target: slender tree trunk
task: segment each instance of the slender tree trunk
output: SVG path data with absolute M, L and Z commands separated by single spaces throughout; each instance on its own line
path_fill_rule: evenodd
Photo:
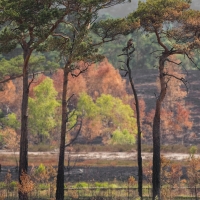
M 160 200 L 160 165 L 161 167 L 160 158 L 160 107 L 161 105 L 159 101 L 157 101 L 156 104 L 156 112 L 154 117 L 153 126 L 153 175 L 152 179 L 153 187 L 153 200 L 154 200 L 156 196 L 158 196 Z
M 164 64 L 167 56 L 166 55 L 162 55 L 159 60 L 159 64 L 160 86 L 160 93 L 156 101 L 156 107 L 154 119 L 153 124 L 153 171 L 152 175 L 153 195 L 152 199 L 155 200 L 156 197 L 160 200 L 160 174 L 161 168 L 160 149 L 160 123 L 161 105 L 162 103 L 166 94 L 167 83 L 165 82 L 164 71 Z
M 60 147 L 59 157 L 58 168 L 57 176 L 56 195 L 56 200 L 64 200 L 64 168 L 65 150 L 66 130 L 66 124 L 68 116 L 67 115 L 67 102 L 66 97 L 67 99 L 67 94 L 68 76 L 70 71 L 69 67 L 70 63 L 69 61 L 65 66 L 64 71 L 63 84 L 62 103 L 62 121 L 61 128 Z
M 22 172 L 27 173 L 28 171 L 28 131 L 27 127 L 28 119 L 28 112 L 27 114 L 28 108 L 28 103 L 29 89 L 28 74 L 29 72 L 28 67 L 28 63 L 32 52 L 31 50 L 27 50 L 24 54 L 24 58 L 23 75 L 23 93 L 22 98 L 21 117 L 21 130 L 20 147 L 19 166 L 19 183 L 21 183 L 20 177 L 22 173 Z M 26 193 L 22 193 L 20 190 L 19 193 L 19 199 L 22 200 L 27 200 L 28 198 L 28 194 Z
M 140 114 L 139 103 L 137 94 L 136 90 L 134 86 L 132 75 L 131 69 L 129 64 L 130 62 L 130 57 L 127 49 L 127 56 L 128 54 L 127 62 L 127 66 L 129 78 L 129 83 L 130 81 L 131 86 L 134 96 L 136 108 L 137 118 L 137 131 L 138 135 L 137 140 L 137 151 L 138 169 L 138 193 L 141 199 L 142 200 L 143 198 L 142 188 L 143 186 L 143 171 L 142 164 L 141 147 L 141 131 Z

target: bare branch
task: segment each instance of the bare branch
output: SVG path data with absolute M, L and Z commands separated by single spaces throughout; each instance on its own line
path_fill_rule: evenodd
M 127 63 L 123 61 L 122 61 L 118 61 L 125 64 Z
M 162 75 L 172 77 L 180 81 L 185 85 L 187 92 L 188 94 L 188 90 L 187 83 L 188 83 L 187 80 L 182 77 L 180 78 L 172 74 L 165 73 Z
M 123 68 L 120 68 L 121 72 L 122 71 L 128 72 L 129 71 Z
M 89 66 L 90 66 L 95 62 L 84 62 L 84 66 L 85 68 L 84 69 L 80 69 L 80 67 L 78 66 L 74 69 L 79 70 L 79 73 L 75 74 L 75 72 L 74 74 L 72 69 L 71 73 L 72 77 L 75 78 L 73 77 L 78 77 L 80 74 L 84 73 L 88 70 Z
M 23 74 L 19 74 L 19 75 L 13 75 L 3 80 L 0 80 L 0 83 L 4 83 L 14 79 L 13 80 L 17 78 L 20 78 L 23 77 Z M 42 73 L 45 73 L 45 71 L 34 72 L 34 75 L 42 74 Z M 29 76 L 32 76 L 33 75 L 33 73 L 32 74 L 29 74 Z M 46 71 L 47 72 L 47 71 Z M 51 72 L 51 71 L 50 71 Z
M 28 85 L 28 90 L 30 87 L 30 86 L 33 82 L 35 78 L 35 73 L 33 71 L 32 76 L 32 78 Z
M 125 77 L 126 77 L 128 73 L 128 71 L 125 71 L 127 72 L 123 75 L 120 76 Z
M 82 120 L 81 120 L 78 131 L 77 132 L 74 138 L 67 144 L 64 146 L 66 147 L 70 146 L 77 138 L 79 136 L 82 126 Z
M 71 72 L 71 74 L 73 78 L 76 77 L 77 77 L 81 74 L 87 71 L 88 69 L 88 67 L 87 67 L 84 69 L 79 71 L 79 73 L 77 74 Z
M 192 57 L 189 56 L 188 53 L 185 52 L 185 54 L 190 61 L 194 64 L 196 68 L 200 70 L 200 69 L 197 65 L 192 58 Z
M 67 104 L 68 104 L 71 99 L 74 95 L 73 93 L 69 98 L 68 97 Z
M 170 62 L 177 65 L 181 65 L 182 63 L 183 62 L 177 63 L 167 58 L 166 61 Z
M 19 74 L 21 75 L 10 76 L 10 77 L 5 79 L 1 81 L 0 82 L 1 83 L 5 83 L 11 80 L 13 80 L 17 78 L 19 78 L 23 76 L 23 74 Z
M 118 57 L 121 56 L 127 56 L 127 53 L 121 53 L 123 54 L 119 54 Z
M 133 50 L 129 51 L 129 49 L 126 49 L 126 53 L 119 54 L 118 57 L 123 56 L 129 56 L 130 58 L 131 53 L 132 55 L 135 50 L 134 45 L 133 47 L 129 48 Z M 125 48 L 126 48 L 126 47 L 125 46 Z M 121 61 L 120 60 L 120 62 L 121 62 Z
M 71 112 L 73 113 L 67 118 L 67 120 L 68 118 L 67 123 L 71 117 L 72 118 L 75 114 L 76 110 L 75 109 Z M 70 128 L 70 130 L 71 130 L 71 129 Z

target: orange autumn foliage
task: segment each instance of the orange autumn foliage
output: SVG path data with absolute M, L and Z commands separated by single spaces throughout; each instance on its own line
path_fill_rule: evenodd
M 12 81 L 9 81 L 3 84 L 1 84 L 2 88 L 1 86 L 0 95 L 0 101 L 1 103 L 5 103 L 12 104 L 15 100 L 16 87 L 15 86 Z
M 86 92 L 87 90 L 86 83 L 85 79 L 84 79 L 82 74 L 81 73 L 78 77 L 74 77 L 70 74 L 68 77 L 68 87 L 67 96 L 69 97 L 73 94 L 77 95 L 83 92 Z M 63 71 L 64 70 L 60 69 L 53 74 L 52 78 L 54 82 L 54 86 L 58 93 L 59 98 L 61 98 L 62 94 L 63 76 Z
M 88 93 L 96 99 L 98 97 L 102 94 L 111 94 L 112 96 L 122 98 L 123 101 L 127 101 L 128 95 L 126 91 L 126 81 L 122 79 L 121 75 L 120 75 L 118 70 L 113 67 L 111 63 L 109 63 L 107 59 L 104 59 L 101 63 L 90 66 L 88 72 L 83 76 L 86 78 L 87 82 Z

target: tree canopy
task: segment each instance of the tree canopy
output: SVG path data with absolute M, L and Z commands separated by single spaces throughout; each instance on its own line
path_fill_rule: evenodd
M 94 101 L 86 93 L 82 93 L 79 98 L 77 106 L 77 110 L 80 114 L 84 116 L 85 123 L 90 123 L 90 129 L 83 129 L 83 135 L 90 136 L 87 138 L 93 138 L 100 135 L 103 137 L 105 142 L 107 143 L 111 142 L 110 138 L 115 130 L 119 130 L 115 134 L 121 133 L 128 136 L 127 132 L 135 138 L 136 131 L 136 120 L 134 116 L 134 112 L 130 106 L 130 105 L 125 104 L 118 98 L 116 98 L 108 94 L 103 94 Z M 120 141 L 114 139 L 115 142 Z M 100 126 L 98 128 L 95 126 Z M 132 142 L 135 141 L 131 139 Z
M 60 106 L 60 104 L 56 99 L 57 93 L 53 85 L 53 80 L 49 78 L 46 78 L 42 83 L 34 88 L 34 98 L 29 97 L 29 110 L 28 110 L 30 118 L 29 121 L 29 128 L 32 134 L 37 135 L 39 138 L 39 142 L 44 142 L 44 139 L 48 139 L 50 135 L 50 131 L 57 125 L 55 120 L 56 108 Z

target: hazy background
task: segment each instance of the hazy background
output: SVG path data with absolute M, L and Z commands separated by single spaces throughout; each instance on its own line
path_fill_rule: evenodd
M 100 13 L 101 14 L 107 13 L 114 17 L 124 17 L 128 14 L 130 13 L 137 8 L 138 2 L 138 0 L 132 0 L 132 2 L 130 3 L 126 3 L 119 5 L 117 5 L 113 7 L 107 9 L 103 9 Z M 192 9 L 195 9 L 200 10 L 200 0 L 193 0 L 191 6 Z

